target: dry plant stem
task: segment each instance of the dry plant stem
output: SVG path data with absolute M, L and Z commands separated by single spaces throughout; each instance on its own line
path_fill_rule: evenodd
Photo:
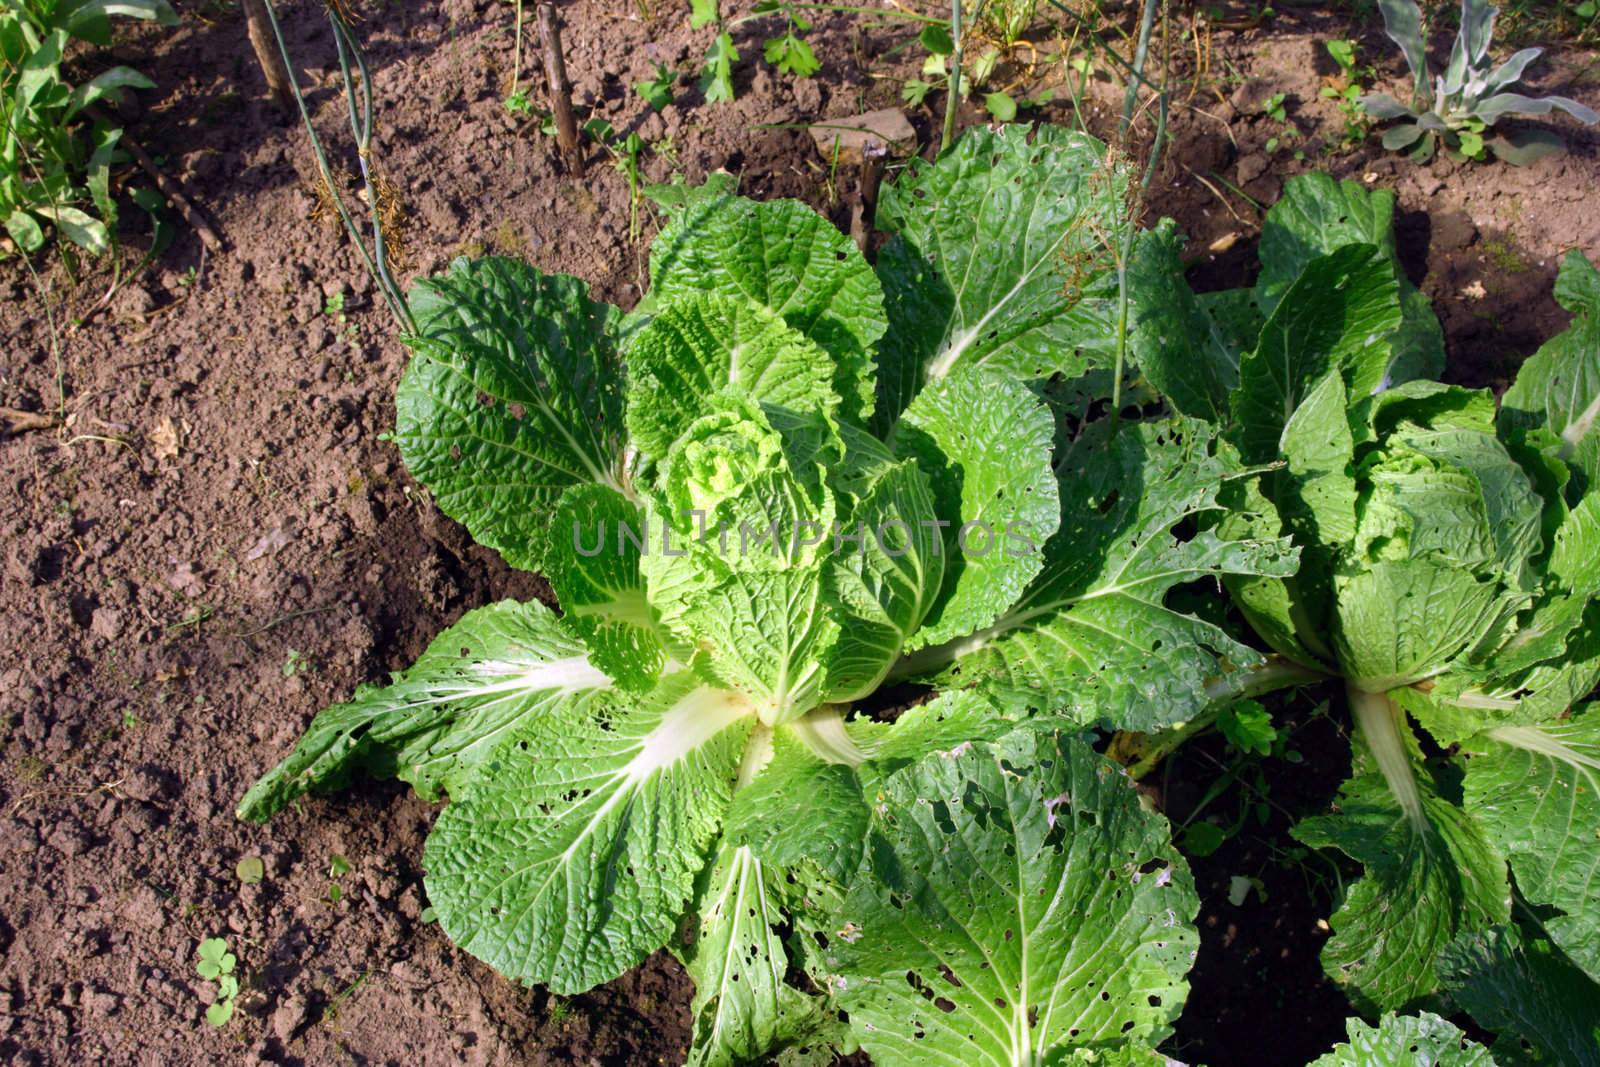
M 9 433 L 16 434 L 29 431 L 51 429 L 58 424 L 58 416 L 53 413 L 44 413 L 28 412 L 0 406 L 0 423 L 5 423 L 5 428 Z
M 515 0 L 514 9 L 515 24 L 513 68 L 512 78 L 508 96 L 513 96 L 517 93 L 520 79 L 520 72 L 524 15 L 522 0 Z
M 276 105 L 287 114 L 292 114 L 295 106 L 288 73 L 282 57 L 276 49 L 263 0 L 240 0 L 246 22 L 249 40 L 265 78 L 270 96 Z
M 866 254 L 875 217 L 877 200 L 888 152 L 887 146 L 875 141 L 870 141 L 863 146 L 857 204 L 852 219 L 852 236 L 863 253 Z
M 135 140 L 125 133 L 118 143 L 152 179 L 163 195 L 182 217 L 187 225 L 197 233 L 203 243 L 213 252 L 223 252 L 228 245 L 202 212 L 189 201 L 176 181 L 165 174 Z M 95 105 L 90 105 L 84 110 L 94 121 L 110 124 L 111 120 Z
M 550 105 L 557 129 L 557 137 L 561 153 L 571 171 L 582 176 L 585 168 L 578 140 L 578 132 L 571 101 L 571 88 L 565 66 L 559 29 L 559 20 L 553 0 L 541 0 L 538 6 L 538 23 L 544 55 Z
M 337 8 L 329 5 L 329 19 L 334 30 L 339 61 L 346 92 L 347 107 L 371 221 L 374 245 L 372 259 L 380 287 L 390 307 L 405 310 L 405 314 L 394 312 L 402 327 L 411 325 L 405 297 L 390 273 L 382 217 L 383 209 L 372 166 L 372 132 L 374 127 L 371 72 L 363 53 Z M 359 74 L 359 104 L 356 80 L 352 76 L 350 61 L 353 55 Z
M 333 174 L 292 67 L 287 44 L 271 0 L 262 0 L 279 51 L 290 74 L 290 86 L 318 168 L 318 175 L 332 200 L 340 220 L 369 273 L 375 280 L 388 308 L 403 333 L 415 333 L 415 323 L 406 300 L 392 280 L 387 267 L 378 200 L 374 190 L 368 162 L 372 124 L 371 81 L 365 60 L 334 5 L 327 5 L 327 14 L 334 33 L 363 175 L 377 232 L 373 249 L 369 251 L 361 230 L 356 224 L 338 191 Z M 356 92 L 349 64 L 350 52 L 355 54 L 361 74 L 362 115 L 357 115 Z

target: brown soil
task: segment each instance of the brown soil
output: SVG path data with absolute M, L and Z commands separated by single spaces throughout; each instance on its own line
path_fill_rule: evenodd
M 186 229 L 152 269 L 77 327 L 110 280 L 96 275 L 72 290 L 58 269 L 44 278 L 58 302 L 59 349 L 30 277 L 13 263 L 0 268 L 0 407 L 68 413 L 64 428 L 1 440 L 0 723 L 0 1060 L 24 1063 L 180 1063 L 241 1058 L 288 1063 L 677 1063 L 687 1043 L 687 981 L 665 956 L 593 994 L 564 1000 L 513 986 L 454 948 L 422 916 L 420 853 L 432 811 L 395 786 L 367 785 L 285 814 L 264 830 L 235 822 L 232 805 L 251 780 L 287 751 L 315 709 L 406 663 L 463 611 L 498 597 L 542 595 L 538 579 L 511 571 L 432 508 L 383 438 L 404 353 L 351 248 L 318 213 L 303 134 L 269 109 L 235 9 L 187 2 L 180 30 L 129 33 L 113 54 L 158 80 L 128 127 L 216 220 L 232 249 L 208 256 Z M 1265 29 L 1213 34 L 1209 83 L 1173 113 L 1176 141 L 1151 193 L 1151 212 L 1175 216 L 1193 239 L 1198 285 L 1245 282 L 1259 216 L 1218 178 L 1269 204 L 1287 175 L 1315 165 L 1398 189 L 1405 264 L 1441 309 L 1456 381 L 1495 385 L 1562 320 L 1548 295 L 1558 255 L 1572 245 L 1600 253 L 1600 214 L 1580 210 L 1599 173 L 1594 132 L 1567 129 L 1573 154 L 1532 168 L 1412 166 L 1369 146 L 1320 154 L 1338 118 L 1318 96 L 1320 39 L 1353 32 L 1338 20 L 1282 18 Z M 602 296 L 626 305 L 637 299 L 643 267 L 627 236 L 627 185 L 597 152 L 583 181 L 561 175 L 550 143 L 500 105 L 511 70 L 510 8 L 477 0 L 372 8 L 360 29 L 373 61 L 384 173 L 401 192 L 405 275 L 436 269 L 458 252 L 503 251 L 590 279 Z M 650 179 L 729 168 L 755 197 L 798 196 L 847 221 L 808 135 L 782 126 L 894 104 L 899 82 L 921 62 L 899 24 L 869 33 L 853 16 L 821 15 L 812 34 L 824 72 L 809 82 L 780 77 L 759 61 L 758 25 L 742 29 L 737 103 L 707 108 L 687 83 L 664 115 L 651 114 L 629 88 L 662 63 L 694 66 L 711 31 L 689 32 L 680 9 L 643 22 L 628 5 L 579 0 L 567 9 L 567 39 L 579 102 L 662 148 L 645 161 Z M 1282 1062 L 1280 1003 L 1323 1004 L 1304 1024 L 1308 1053 L 1331 1041 L 1344 1005 L 1318 984 L 1315 923 L 1328 904 L 1290 874 L 1272 874 L 1265 908 L 1227 911 L 1227 874 L 1279 870 L 1263 852 L 1197 864 L 1208 898 L 1198 987 L 1174 1048 L 1196 1062 Z M 343 145 L 332 40 L 314 5 L 291 4 L 283 14 L 325 137 Z M 238 1019 L 216 1032 L 200 1020 L 210 986 L 193 972 L 199 938 L 227 936 L 246 980 Z M 1258 102 L 1285 90 L 1308 161 L 1263 152 L 1274 129 Z M 265 881 L 241 887 L 234 866 L 247 854 L 264 858 Z M 1558 55 L 1547 82 L 1581 70 L 1587 56 Z M 1262 961 L 1289 936 L 1294 965 Z M 329 902 L 331 856 L 350 862 Z M 1594 82 L 1582 79 L 1564 91 L 1594 104 Z M 1057 103 L 1034 114 L 1065 123 L 1071 114 Z M 924 144 L 936 120 L 913 113 Z M 1368 26 L 1367 55 L 1387 54 Z

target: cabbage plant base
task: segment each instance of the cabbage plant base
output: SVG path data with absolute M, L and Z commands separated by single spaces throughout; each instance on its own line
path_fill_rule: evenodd
M 1266 680 L 1343 676 L 1356 694 L 1365 747 L 1338 811 L 1299 828 L 1307 843 L 1341 849 L 1368 868 L 1336 913 L 1328 965 L 1364 1010 L 1406 1010 L 1451 987 L 1467 1002 L 1492 973 L 1580 983 L 1593 916 L 1578 887 L 1591 852 L 1575 821 L 1543 827 L 1561 862 L 1462 804 L 1459 773 L 1423 766 L 1402 707 L 1443 738 L 1450 723 L 1520 759 L 1542 759 L 1574 803 L 1592 766 L 1586 717 L 1568 709 L 1593 682 L 1588 641 L 1588 408 L 1560 390 L 1592 349 L 1561 340 L 1506 405 L 1529 414 L 1500 440 L 1492 399 L 1415 380 L 1440 369 L 1443 343 L 1428 303 L 1397 274 L 1388 198 L 1322 178 L 1291 185 L 1262 238 L 1263 274 L 1249 302 L 1188 291 L 1170 223 L 1136 235 L 1125 271 L 1114 260 L 1129 229 L 1127 175 L 1093 139 L 1052 129 L 971 131 L 935 164 L 915 164 L 884 193 L 877 220 L 890 234 L 875 269 L 827 222 L 797 204 L 744 201 L 721 184 L 662 194 L 669 221 L 651 249 L 651 290 L 630 315 L 591 300 L 583 283 L 501 259 L 462 261 L 412 294 L 414 358 L 398 390 L 396 440 L 409 469 L 480 542 L 547 576 L 562 610 L 507 602 L 471 611 L 394 680 L 320 713 L 296 750 L 242 799 L 240 815 L 262 821 L 305 792 L 344 786 L 356 774 L 400 777 L 427 798 L 449 797 L 425 849 L 426 890 L 445 933 L 507 976 L 570 994 L 608 981 L 666 945 L 694 980 L 692 1063 L 819 1062 L 860 1047 L 880 1063 L 1152 1062 L 1185 997 L 1198 899 L 1164 819 L 1144 809 L 1125 770 L 1090 748 L 1093 729 L 1178 730 Z M 1517 950 L 1507 862 L 1521 890 L 1565 916 Z M 885 723 L 851 709 L 890 682 L 927 685 L 932 697 Z M 1413 487 L 1481 520 L 1452 533 L 1404 509 Z M 1376 609 L 1384 600 L 1448 607 L 1450 623 L 1421 629 Z M 1121 274 L 1127 278 L 1127 381 L 1113 384 Z M 1407 1014 L 1351 1035 L 1353 1045 L 1432 1026 Z M 1227 587 L 1259 637 L 1194 598 Z M 1394 513 L 1366 505 L 1355 476 L 1398 485 Z M 1398 905 L 1417 927 L 1397 955 L 1380 917 Z M 1504 963 L 1473 965 L 1471 938 L 1494 934 Z M 1589 317 L 1589 277 L 1572 265 L 1567 297 Z M 1153 414 L 1101 418 L 1116 389 Z M 1514 705 L 1487 724 L 1471 717 L 1480 700 Z M 1386 467 L 1390 437 L 1411 450 Z

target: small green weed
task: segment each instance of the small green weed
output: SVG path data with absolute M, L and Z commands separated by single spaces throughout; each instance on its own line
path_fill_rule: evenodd
M 54 0 L 8 0 L 0 9 L 0 217 L 16 251 L 26 256 L 42 250 L 53 235 L 64 254 L 73 246 L 95 255 L 109 251 L 115 242 L 118 208 L 111 190 L 111 170 L 129 158 L 119 145 L 123 131 L 93 107 L 100 100 L 116 100 L 129 90 L 155 88 L 153 80 L 127 66 L 113 66 L 78 86 L 67 80 L 62 68 L 73 43 L 110 46 L 113 15 L 176 25 L 178 17 L 166 0 L 141 0 L 137 3 L 60 4 Z M 160 203 L 158 194 L 141 189 L 133 200 L 148 212 Z M 70 271 L 73 261 L 69 253 L 65 258 Z
M 340 854 L 334 853 L 329 858 L 328 878 L 330 883 L 327 892 L 328 903 L 337 904 L 342 899 L 343 891 L 338 883 L 340 878 L 352 869 L 351 865 L 347 858 Z
M 1343 118 L 1341 141 L 1344 146 L 1357 145 L 1366 138 L 1371 128 L 1371 123 L 1360 103 L 1375 72 L 1372 67 L 1357 67 L 1354 42 L 1347 40 L 1333 40 L 1326 43 L 1326 49 L 1341 71 L 1331 83 L 1322 87 L 1320 95 L 1335 102 Z
M 238 979 L 235 973 L 238 958 L 229 950 L 227 941 L 223 938 L 211 938 L 202 940 L 198 948 L 196 970 L 200 978 L 217 983 L 216 996 L 205 1012 L 205 1019 L 211 1026 L 221 1028 L 232 1018 L 239 989 Z
M 677 73 L 658 62 L 653 62 L 654 77 L 635 83 L 634 90 L 650 107 L 657 111 L 662 111 L 673 102 L 673 88 L 677 79 Z

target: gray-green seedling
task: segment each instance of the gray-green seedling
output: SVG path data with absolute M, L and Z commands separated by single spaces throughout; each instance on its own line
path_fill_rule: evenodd
M 1545 116 L 1558 109 L 1589 126 L 1600 122 L 1600 114 L 1576 101 L 1556 95 L 1534 98 L 1513 91 L 1530 64 L 1542 54 L 1542 48 L 1524 48 L 1496 69 L 1489 52 L 1497 9 L 1484 0 L 1463 0 L 1458 33 L 1446 71 L 1430 82 L 1423 15 L 1415 0 L 1379 0 L 1388 36 L 1401 48 L 1414 79 L 1410 104 L 1402 104 L 1387 93 L 1371 93 L 1360 98 L 1361 108 L 1376 120 L 1402 120 L 1383 134 L 1383 145 L 1390 150 L 1411 149 L 1414 159 L 1429 159 L 1439 145 L 1466 158 L 1483 159 L 1488 151 L 1504 161 L 1524 165 L 1565 149 L 1559 137 L 1547 130 L 1527 129 L 1490 133 L 1491 128 L 1508 116 Z

